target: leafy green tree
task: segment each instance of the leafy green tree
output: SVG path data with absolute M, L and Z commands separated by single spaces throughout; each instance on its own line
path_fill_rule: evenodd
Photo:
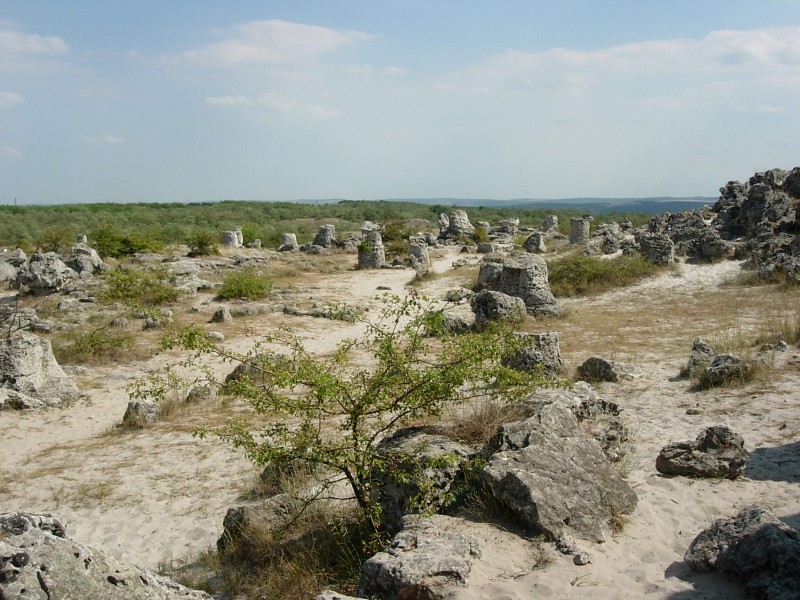
M 375 474 L 392 470 L 388 458 L 377 450 L 379 440 L 415 420 L 440 416 L 446 408 L 488 393 L 506 400 L 530 392 L 541 378 L 504 367 L 500 358 L 518 348 L 519 340 L 508 328 L 491 327 L 479 333 L 452 335 L 444 333 L 442 310 L 433 310 L 429 302 L 412 293 L 404 297 L 388 297 L 376 317 L 362 319 L 363 335 L 342 341 L 330 356 L 313 355 L 296 336 L 285 330 L 265 338 L 265 343 L 282 346 L 284 353 L 265 352 L 260 344 L 249 354 L 235 354 L 207 340 L 201 327 L 187 327 L 165 342 L 165 346 L 196 350 L 196 359 L 207 353 L 246 364 L 252 374 L 227 385 L 224 391 L 249 402 L 258 413 L 269 415 L 271 423 L 255 431 L 251 421 L 238 421 L 217 429 L 199 431 L 199 435 L 214 434 L 231 443 L 259 465 L 304 465 L 339 475 L 326 481 L 329 486 L 346 481 L 369 529 L 378 534 L 380 523 L 380 504 L 374 493 Z M 431 337 L 430 332 L 438 332 L 441 336 Z
M 217 243 L 218 241 L 218 235 L 210 232 L 201 230 L 193 234 L 190 238 L 188 242 L 190 250 L 189 255 L 193 257 L 198 256 L 207 256 L 219 254 Z
M 47 227 L 34 239 L 34 246 L 45 252 L 50 252 L 63 253 L 70 249 L 75 240 L 74 234 L 68 228 L 52 226 L 54 227 Z

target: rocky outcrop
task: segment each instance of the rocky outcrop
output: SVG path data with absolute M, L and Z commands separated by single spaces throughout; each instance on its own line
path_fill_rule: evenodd
M 125 413 L 123 416 L 123 426 L 135 428 L 154 423 L 160 419 L 161 415 L 161 407 L 157 404 L 138 401 L 132 401 L 128 403 Z
M 717 355 L 713 347 L 704 341 L 698 336 L 693 342 L 691 353 L 687 364 L 680 374 L 691 378 L 697 376 L 708 367 Z
M 274 531 L 286 526 L 297 512 L 299 502 L 289 494 L 279 494 L 257 502 L 228 509 L 223 521 L 223 532 L 217 542 L 217 549 L 222 552 L 244 539 L 259 532 Z
M 583 379 L 590 382 L 605 381 L 617 383 L 634 377 L 634 369 L 628 365 L 598 357 L 590 357 L 577 368 L 578 375 Z
M 638 244 L 640 253 L 648 260 L 656 264 L 663 265 L 668 265 L 674 263 L 674 244 L 668 235 L 660 233 L 637 232 L 635 239 Z
M 57 362 L 52 352 L 50 341 L 31 334 L 24 333 L 7 338 L 0 339 L 0 409 L 6 408 L 27 409 L 54 406 L 77 399 L 80 395 L 78 388 L 70 377 L 66 375 Z
M 491 255 L 484 258 L 481 263 L 477 282 L 478 286 L 499 292 L 522 299 L 529 314 L 536 316 L 559 316 L 562 312 L 549 287 L 547 263 L 542 257 L 530 253 L 526 253 L 510 258 L 505 258 Z
M 502 364 L 514 369 L 540 374 L 546 376 L 556 376 L 562 373 L 563 366 L 557 332 L 552 331 L 539 334 L 516 333 L 521 342 L 519 351 L 503 357 Z
M 318 246 L 324 248 L 333 248 L 337 246 L 335 225 L 327 224 L 322 226 L 316 235 L 312 243 L 312 245 Z
M 65 263 L 68 267 L 78 273 L 83 273 L 96 274 L 106 269 L 106 265 L 100 257 L 96 250 L 84 244 L 78 244 L 72 247 L 71 255 L 66 258 Z
M 475 315 L 475 326 L 479 331 L 491 322 L 498 321 L 517 323 L 524 321 L 526 314 L 526 306 L 522 299 L 499 292 L 490 290 L 484 290 L 473 295 L 470 301 L 472 310 Z
M 391 468 L 382 473 L 377 473 L 374 488 L 377 500 L 382 508 L 381 517 L 382 527 L 394 534 L 401 529 L 404 515 L 438 510 L 445 502 L 462 464 L 477 453 L 473 449 L 437 433 L 429 428 L 413 427 L 399 430 L 379 444 L 377 449 L 380 455 L 386 459 Z
M 750 378 L 753 371 L 754 365 L 748 361 L 738 356 L 728 353 L 715 356 L 707 366 L 700 371 L 699 382 L 701 388 L 708 388 L 726 385 L 732 382 L 743 382 Z
M 296 234 L 292 233 L 281 233 L 280 245 L 278 248 L 278 252 L 292 252 L 298 250 L 299 246 L 297 240 Z
M 800 600 L 800 533 L 779 520 L 766 507 L 754 506 L 743 510 L 734 517 L 718 520 L 709 528 L 700 533 L 691 544 L 684 558 L 690 568 L 697 571 L 719 571 L 731 574 L 739 578 L 745 591 L 753 597 L 762 600 Z
M 40 600 L 70 599 L 113 600 L 213 600 L 208 594 L 187 588 L 170 579 L 126 563 L 103 551 L 67 538 L 64 523 L 50 514 L 4 513 L 0 515 L 0 598 Z
M 570 223 L 569 240 L 570 244 L 584 244 L 588 242 L 590 238 L 590 231 L 591 219 L 589 218 L 583 217 L 581 218 L 571 218 Z
M 224 306 L 217 309 L 213 314 L 210 320 L 211 323 L 229 323 L 233 322 L 233 317 L 229 308 Z
M 378 553 L 364 563 L 357 592 L 359 596 L 384 600 L 406 600 L 414 599 L 437 600 L 447 597 L 455 588 L 467 586 L 473 564 L 480 556 L 480 549 L 477 540 L 459 530 L 460 519 L 439 515 L 424 517 L 414 515 L 403 518 L 403 530 L 397 534 L 387 551 Z
M 385 251 L 380 232 L 376 229 L 364 231 L 362 242 L 358 245 L 358 269 L 380 269 L 386 264 Z
M 431 263 L 428 251 L 428 245 L 424 237 L 420 236 L 411 236 L 409 239 L 409 251 L 408 260 L 410 265 L 417 273 L 420 278 L 427 275 L 431 267 Z
M 448 221 L 448 226 L 446 232 L 448 238 L 471 237 L 475 232 L 475 228 L 470 222 L 467 213 L 463 210 L 458 209 L 450 213 Z
M 548 233 L 553 231 L 557 231 L 559 224 L 559 220 L 557 215 L 549 215 L 544 218 L 541 228 L 543 233 Z
M 60 258 L 58 254 L 51 252 L 33 254 L 25 267 L 21 268 L 17 275 L 17 279 L 14 285 L 17 289 L 27 289 L 35 295 L 45 295 L 59 292 L 66 286 L 74 282 L 77 277 L 77 273 L 68 267 Z
M 745 449 L 743 438 L 725 426 L 708 427 L 693 441 L 686 441 L 669 444 L 662 449 L 656 461 L 656 469 L 662 474 L 701 477 L 735 479 L 743 473 L 750 453 Z
M 225 246 L 232 248 L 241 248 L 243 245 L 243 235 L 242 231 L 240 227 L 236 227 L 234 230 L 224 231 L 222 235 L 223 239 L 222 244 Z
M 0 258 L 0 283 L 11 282 L 15 281 L 17 277 L 17 268 L 10 263 L 5 261 Z
M 526 524 L 554 539 L 570 534 L 583 539 L 600 542 L 604 540 L 611 520 L 632 512 L 637 503 L 636 495 L 627 483 L 614 471 L 602 450 L 595 440 L 583 435 L 574 411 L 560 403 L 542 404 L 533 416 L 524 421 L 503 426 L 501 433 L 501 451 L 491 457 L 481 475 L 496 498 L 506 505 Z
M 523 243 L 523 248 L 529 252 L 536 253 L 546 253 L 546 247 L 544 241 L 544 235 L 540 232 L 532 232 Z

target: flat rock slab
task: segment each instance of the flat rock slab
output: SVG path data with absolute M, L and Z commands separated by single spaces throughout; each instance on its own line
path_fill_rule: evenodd
M 92 600 L 213 600 L 208 594 L 187 588 L 167 578 L 118 560 L 110 554 L 68 539 L 62 522 L 51 515 L 40 515 L 25 513 L 2 513 L 0 520 L 0 598 L 38 600 L 73 599 Z
M 476 540 L 471 536 L 459 531 L 460 519 L 441 515 L 424 516 L 413 515 L 403 518 L 404 529 L 396 535 L 390 548 L 385 552 L 381 552 L 364 562 L 358 591 L 358 595 L 365 597 L 376 597 L 382 600 L 402 600 L 416 598 L 433 600 L 448 597 L 455 587 L 468 585 L 469 575 L 475 560 L 480 557 L 480 550 Z

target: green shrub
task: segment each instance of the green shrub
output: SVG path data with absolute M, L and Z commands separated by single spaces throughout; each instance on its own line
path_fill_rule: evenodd
M 53 338 L 53 353 L 60 364 L 106 364 L 120 362 L 128 360 L 132 357 L 136 342 L 134 335 L 126 330 L 113 328 L 106 325 L 88 332 L 81 328 L 72 329 L 63 334 Z
M 188 242 L 190 250 L 189 257 L 216 255 L 220 253 L 217 246 L 218 236 L 210 232 L 204 231 L 199 231 L 192 235 Z
M 665 267 L 654 264 L 640 255 L 623 256 L 613 259 L 603 259 L 578 255 L 548 261 L 549 281 L 552 292 L 557 296 L 574 296 L 600 293 L 609 289 L 631 285 L 645 278 L 664 272 Z
M 265 276 L 252 268 L 246 268 L 246 269 L 232 273 L 225 277 L 224 281 L 217 294 L 217 300 L 225 300 L 241 298 L 251 300 L 259 300 L 267 297 L 271 293 L 272 287 L 271 281 Z
M 473 236 L 474 241 L 477 243 L 488 243 L 491 241 L 488 234 L 485 229 L 476 226 Z
M 68 251 L 72 246 L 76 238 L 69 229 L 62 227 L 46 227 L 34 240 L 33 245 L 45 252 L 50 252 L 63 253 Z
M 171 281 L 171 276 L 165 267 L 142 271 L 126 267 L 118 267 L 106 275 L 107 290 L 100 294 L 101 300 L 108 302 L 119 302 L 132 306 L 140 305 L 147 306 L 156 306 L 176 300 L 180 294 Z
M 118 258 L 144 252 L 159 252 L 163 250 L 163 243 L 150 233 L 138 232 L 123 233 L 114 226 L 104 225 L 92 230 L 90 237 L 93 246 L 100 256 Z

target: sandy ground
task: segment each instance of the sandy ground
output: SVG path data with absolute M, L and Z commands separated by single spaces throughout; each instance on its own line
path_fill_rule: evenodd
M 676 376 L 688 356 L 695 335 L 720 344 L 752 337 L 777 318 L 799 314 L 796 292 L 726 285 L 740 270 L 735 262 L 710 265 L 679 264 L 675 273 L 662 275 L 636 286 L 595 297 L 564 300 L 565 318 L 527 323 L 527 331 L 558 330 L 564 359 L 570 374 L 588 356 L 596 355 L 631 363 L 641 374 L 631 381 L 598 386 L 602 397 L 619 403 L 634 435 L 623 468 L 640 501 L 621 532 L 600 544 L 578 544 L 593 557 L 590 565 L 575 567 L 570 557 L 551 552 L 551 563 L 534 569 L 526 542 L 490 525 L 468 524 L 481 545 L 483 557 L 476 565 L 468 588 L 456 590 L 454 597 L 468 599 L 579 598 L 742 599 L 735 582 L 724 576 L 691 574 L 681 559 L 692 539 L 717 518 L 731 515 L 751 503 L 765 504 L 791 526 L 800 527 L 800 357 L 796 348 L 775 355 L 768 374 L 742 387 L 697 391 Z M 226 509 L 239 503 L 253 484 L 255 468 L 219 440 L 192 438 L 193 423 L 203 422 L 204 414 L 187 416 L 185 424 L 163 423 L 134 433 L 117 430 L 128 400 L 125 386 L 179 356 L 175 353 L 120 367 L 94 368 L 75 378 L 87 398 L 61 410 L 0 413 L 4 458 L 0 471 L 0 511 L 52 512 L 67 520 L 69 536 L 149 568 L 185 563 L 216 542 Z M 671 441 L 694 439 L 704 427 L 724 423 L 742 435 L 752 455 L 745 477 L 735 481 L 697 480 L 659 476 L 653 465 L 660 448 Z M 404 269 L 374 272 L 349 271 L 300 280 L 293 292 L 295 301 L 366 303 L 383 289 L 402 294 L 412 274 Z M 245 318 L 224 330 L 232 347 L 245 350 L 252 340 L 240 334 L 248 327 L 260 333 L 282 324 L 297 332 L 316 352 L 330 351 L 340 339 L 357 334 L 357 327 L 347 323 L 274 313 Z M 449 268 L 455 254 L 439 257 L 434 268 L 440 275 L 421 289 L 435 298 L 470 277 Z M 213 369 L 224 375 L 232 365 L 216 364 Z

